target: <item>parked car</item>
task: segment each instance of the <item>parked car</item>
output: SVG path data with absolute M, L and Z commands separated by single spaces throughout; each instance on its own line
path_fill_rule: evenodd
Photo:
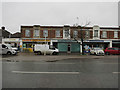
M 17 47 L 12 47 L 12 49 L 16 51 L 18 54 L 19 52 L 19 51 Z
M 0 54 L 15 55 L 18 53 L 14 50 L 13 50 L 10 44 L 0 44 Z
M 120 54 L 120 48 L 116 47 L 110 47 L 105 49 L 105 53 L 106 55 L 115 54 Z
M 53 55 L 51 54 L 55 55 L 59 53 L 59 50 L 56 48 L 50 45 L 40 44 L 35 44 L 34 49 L 34 53 L 41 54 L 50 54 Z
M 96 47 L 92 49 L 90 49 L 90 54 L 93 55 L 104 55 L 104 52 L 102 48 Z

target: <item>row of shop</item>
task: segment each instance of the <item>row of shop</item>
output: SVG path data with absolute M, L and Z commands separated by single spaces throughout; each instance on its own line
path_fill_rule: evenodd
M 20 46 L 20 50 L 23 52 L 33 52 L 33 48 L 35 44 L 43 44 L 48 43 L 46 44 L 52 45 L 59 49 L 60 52 L 63 53 L 80 53 L 81 51 L 81 49 L 80 40 L 78 44 L 75 40 L 60 39 L 62 40 L 52 40 L 36 39 L 21 39 L 23 40 L 16 38 L 7 38 L 2 40 L 3 42 L 4 43 L 11 44 L 12 47 L 17 47 L 19 48 Z M 120 40 L 88 40 L 84 41 L 84 47 L 88 46 L 86 47 L 90 48 L 95 47 L 99 47 L 104 49 L 108 47 L 120 47 Z

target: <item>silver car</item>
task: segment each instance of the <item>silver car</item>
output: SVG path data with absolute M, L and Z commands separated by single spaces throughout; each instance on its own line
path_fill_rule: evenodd
M 92 55 L 104 55 L 104 52 L 102 48 L 97 47 L 92 49 L 91 48 L 90 53 Z
M 18 53 L 14 50 L 13 50 L 11 46 L 9 45 L 11 44 L 0 44 L 0 54 L 5 54 L 12 55 L 16 55 Z

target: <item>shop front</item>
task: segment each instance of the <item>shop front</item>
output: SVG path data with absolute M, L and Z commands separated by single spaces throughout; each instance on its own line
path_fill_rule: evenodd
M 90 47 L 90 48 L 99 47 L 103 49 L 106 49 L 108 47 L 112 47 L 111 44 L 113 42 L 106 40 L 86 40 L 88 41 L 84 41 L 84 47 L 86 45 Z
M 59 52 L 64 53 L 80 53 L 80 44 L 73 40 L 58 40 L 57 48 L 59 49 Z
M 115 47 L 119 47 L 120 49 L 120 40 L 113 40 L 112 42 L 112 46 Z
M 34 45 L 37 44 L 50 44 L 50 40 L 36 39 L 22 39 L 22 51 L 25 52 L 33 52 L 34 50 Z
M 13 47 L 18 48 L 20 48 L 20 39 L 18 38 L 4 38 L 3 40 L 2 38 L 2 43 L 9 44 Z

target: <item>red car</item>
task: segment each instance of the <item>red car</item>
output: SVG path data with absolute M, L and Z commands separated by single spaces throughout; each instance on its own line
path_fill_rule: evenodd
M 106 55 L 115 54 L 120 54 L 120 48 L 116 47 L 110 47 L 105 49 L 105 53 Z

